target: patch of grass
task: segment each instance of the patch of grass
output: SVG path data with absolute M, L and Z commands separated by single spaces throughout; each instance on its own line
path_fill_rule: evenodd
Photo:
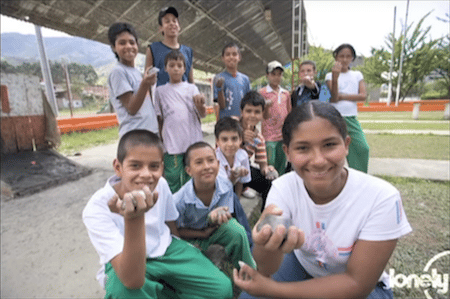
M 216 117 L 214 113 L 210 113 L 212 114 L 205 115 L 207 116 L 200 121 L 203 123 L 217 122 L 216 121 Z
M 117 141 L 119 138 L 118 131 L 118 127 L 115 127 L 102 130 L 85 132 L 75 132 L 68 134 L 61 134 L 61 146 L 57 149 L 61 154 L 68 155 L 72 155 L 80 150 L 100 145 L 111 143 Z
M 407 276 L 414 274 L 419 275 L 424 275 L 424 268 L 426 264 L 431 258 L 437 254 L 450 249 L 450 182 L 447 181 L 443 182 L 426 180 L 411 178 L 401 178 L 397 177 L 381 176 L 384 179 L 390 182 L 400 191 L 403 201 L 403 205 L 408 219 L 413 229 L 412 233 L 399 240 L 398 244 L 387 266 L 387 269 L 394 269 L 396 274 L 403 274 Z M 396 298 L 420 298 L 424 297 L 423 288 L 415 288 L 413 284 L 412 287 L 394 288 L 394 294 Z M 446 256 L 433 264 L 433 268 L 437 268 L 438 273 L 447 273 L 450 268 L 450 256 Z M 429 291 L 433 298 L 448 298 L 448 293 L 443 295 L 436 292 L 436 289 L 430 289 Z M 426 273 L 431 274 L 431 270 Z
M 400 112 L 396 112 L 391 111 L 387 112 L 358 112 L 358 119 L 364 120 L 368 119 L 373 120 L 412 120 L 412 111 Z M 443 115 L 444 115 L 443 111 L 421 111 L 419 114 L 419 120 L 443 120 Z
M 363 129 L 376 130 L 443 130 L 448 132 L 450 129 L 450 122 L 446 123 L 419 123 L 421 122 L 415 123 L 364 123 L 360 123 Z
M 424 135 L 405 135 L 383 134 L 365 134 L 370 148 L 370 157 L 387 158 L 400 158 L 423 159 L 450 160 L 450 136 Z

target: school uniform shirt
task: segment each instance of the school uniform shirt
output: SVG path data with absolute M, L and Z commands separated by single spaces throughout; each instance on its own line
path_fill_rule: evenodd
M 240 116 L 240 105 L 241 101 L 245 94 L 251 90 L 250 81 L 247 75 L 237 72 L 235 77 L 228 72 L 224 71 L 216 76 L 224 78 L 224 82 L 222 88 L 224 93 L 225 101 L 225 108 L 219 110 L 219 118 L 230 116 Z M 214 102 L 217 102 L 218 94 L 219 90 L 214 84 Z
M 176 221 L 177 227 L 196 229 L 202 229 L 208 226 L 208 222 L 207 218 L 209 213 L 217 207 L 225 206 L 229 208 L 230 213 L 234 213 L 234 203 L 233 199 L 234 193 L 232 184 L 227 178 L 221 175 L 217 175 L 215 182 L 215 189 L 210 206 L 206 206 L 197 196 L 194 189 L 194 182 L 191 178 L 179 191 L 174 194 L 174 200 L 180 216 Z
M 195 84 L 184 82 L 174 84 L 170 83 L 160 86 L 155 89 L 155 105 L 156 115 L 163 119 L 162 138 L 165 149 L 169 155 L 183 154 L 191 144 L 203 140 L 203 135 L 201 126 L 200 116 L 192 98 L 200 93 Z
M 106 183 L 104 187 L 99 190 L 91 197 L 83 211 L 82 216 L 83 221 L 88 231 L 89 238 L 100 258 L 101 268 L 97 274 L 97 278 L 103 289 L 105 285 L 105 264 L 111 261 L 112 259 L 123 251 L 124 239 L 124 217 L 109 210 L 108 202 L 116 193 L 113 186 L 122 180 L 114 174 Z M 161 177 L 155 189 L 158 193 L 158 199 L 156 203 L 150 210 L 145 213 L 145 230 L 146 256 L 149 258 L 156 258 L 164 255 L 172 240 L 170 229 L 166 224 L 166 221 L 175 221 L 179 215 L 174 203 L 170 189 L 165 179 Z
M 274 142 L 282 140 L 282 128 L 285 119 L 291 109 L 290 95 L 288 91 L 280 87 L 278 92 L 273 90 L 270 85 L 268 85 L 258 91 L 266 100 L 272 101 L 272 106 L 268 107 L 266 105 L 265 109 L 270 109 L 270 119 L 264 119 L 261 124 L 261 132 L 265 139 L 265 141 Z
M 362 79 L 363 81 L 363 76 L 361 72 L 357 71 L 350 70 L 340 74 L 338 78 L 338 87 L 339 93 L 350 94 L 359 94 L 359 84 Z M 357 108 L 357 102 L 353 101 L 341 100 L 336 103 L 331 104 L 340 112 L 342 116 L 346 117 L 347 116 L 357 116 L 358 111 Z M 328 81 L 332 81 L 332 73 L 327 73 L 325 80 Z
M 230 166 L 226 158 L 223 153 L 218 146 L 216 149 L 216 156 L 219 161 L 220 165 L 220 171 L 222 175 L 228 178 L 231 174 L 232 168 L 243 167 L 248 170 L 248 174 L 245 176 L 239 178 L 236 182 L 247 183 L 251 181 L 251 177 L 250 164 L 248 155 L 246 151 L 242 149 L 238 149 L 234 157 L 233 167 Z
M 352 252 L 356 240 L 380 241 L 396 239 L 407 234 L 412 231 L 405 214 L 399 191 L 388 182 L 348 167 L 348 177 L 344 187 L 338 196 L 329 203 L 321 205 L 315 204 L 308 194 L 303 181 L 294 171 L 282 176 L 273 182 L 267 198 L 266 205 L 275 204 L 284 211 L 282 216 L 292 219 L 292 224 L 305 232 L 305 242 L 301 248 L 294 250 L 295 256 L 308 273 L 314 277 L 320 277 L 345 272 L 348 260 Z M 382 281 L 389 285 L 389 280 Z M 386 277 L 385 273 L 382 277 Z
M 153 65 L 159 69 L 157 76 L 157 86 L 163 85 L 169 82 L 170 78 L 168 74 L 165 69 L 165 58 L 170 51 L 175 50 L 165 45 L 161 42 L 155 42 L 148 46 L 152 53 L 153 61 Z M 189 47 L 184 45 L 180 45 L 178 49 L 183 55 L 185 59 L 185 64 L 186 68 L 185 72 L 182 77 L 182 81 L 188 81 L 190 70 L 191 72 L 193 57 L 193 50 Z
M 137 93 L 139 89 L 142 79 L 142 75 L 140 71 L 133 67 L 127 66 L 119 62 L 114 67 L 108 78 L 108 84 L 110 95 L 110 101 L 116 112 L 119 124 L 119 136 L 123 136 L 126 132 L 137 129 L 145 129 L 158 134 L 158 126 L 155 111 L 150 97 L 147 94 L 140 108 L 135 115 L 129 114 L 127 110 L 119 98 L 122 95 L 128 92 Z

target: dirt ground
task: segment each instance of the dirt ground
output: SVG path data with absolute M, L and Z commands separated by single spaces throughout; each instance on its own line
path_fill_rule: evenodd
M 100 267 L 98 256 L 90 242 L 85 228 L 81 218 L 82 211 L 91 195 L 104 184 L 107 178 L 112 175 L 112 171 L 97 169 L 90 175 L 73 182 L 42 191 L 33 195 L 12 200 L 1 203 L 1 298 L 100 298 L 104 297 L 104 292 L 95 279 L 95 274 Z

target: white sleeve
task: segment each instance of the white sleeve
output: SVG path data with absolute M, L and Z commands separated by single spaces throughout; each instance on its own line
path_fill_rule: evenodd
M 97 202 L 90 202 L 88 204 L 83 212 L 83 221 L 87 229 L 89 237 L 100 258 L 100 264 L 106 264 L 116 256 L 123 251 L 124 239 L 118 228 L 111 217 L 111 213 L 106 205 L 102 206 Z
M 163 191 L 159 192 L 164 194 L 164 198 L 166 205 L 165 218 L 165 222 L 170 221 L 175 221 L 179 218 L 179 214 L 172 194 L 168 185 L 167 181 L 161 178 L 159 184 L 161 184 L 160 190 L 162 190 Z
M 330 72 L 331 73 L 327 73 L 325 79 L 325 81 L 329 81 L 332 80 L 332 73 Z
M 403 207 L 401 197 L 398 191 L 395 193 L 378 200 L 372 208 L 372 210 L 363 226 L 359 236 L 359 239 L 374 241 L 378 241 L 396 239 L 412 231 L 411 227 L 406 217 Z
M 266 201 L 265 207 L 271 204 L 274 204 L 283 211 L 282 215 L 286 218 L 292 219 L 291 206 L 289 203 L 289 199 L 291 202 L 295 200 L 294 197 L 290 196 L 292 192 L 290 187 L 284 182 L 290 182 L 284 178 L 284 180 L 277 180 L 273 182 L 268 194 Z
M 120 96 L 128 92 L 133 92 L 133 88 L 124 70 L 119 68 L 116 68 L 110 73 L 109 78 L 110 87 L 114 95 L 114 97 L 118 99 Z

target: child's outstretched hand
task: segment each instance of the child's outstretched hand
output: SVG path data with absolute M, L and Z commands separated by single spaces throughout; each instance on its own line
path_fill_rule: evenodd
M 301 247 L 305 240 L 304 232 L 294 226 L 287 228 L 282 225 L 278 225 L 276 228 L 272 228 L 268 223 L 258 230 L 259 224 L 268 214 L 277 215 L 282 215 L 283 211 L 275 205 L 271 204 L 265 208 L 260 218 L 253 228 L 252 233 L 253 240 L 255 245 L 262 247 L 267 251 L 276 251 L 280 250 L 284 253 L 288 253 Z
M 265 169 L 264 172 L 265 178 L 268 180 L 273 180 L 277 178 L 278 178 L 279 175 L 277 171 L 272 165 L 268 165 Z
M 247 128 L 244 129 L 243 135 L 244 143 L 248 143 L 253 144 L 254 142 L 254 140 L 257 136 L 256 132 L 254 130 L 255 127 L 250 125 L 248 125 Z
M 146 68 L 143 76 L 143 80 L 141 81 L 145 81 L 147 84 L 154 85 L 156 82 L 157 78 L 157 74 L 159 70 L 158 68 L 152 66 L 148 66 L 150 67 Z
M 269 278 L 264 276 L 254 269 L 248 265 L 241 261 L 239 261 L 240 269 L 241 270 L 233 269 L 233 279 L 236 285 L 251 295 L 256 296 L 262 296 L 267 295 L 267 293 L 274 288 L 270 285 L 275 281 Z
M 136 218 L 143 215 L 155 205 L 158 199 L 158 192 L 156 191 L 151 192 L 148 186 L 144 186 L 143 190 L 134 190 L 125 194 L 122 200 L 117 194 L 112 197 L 108 202 L 108 206 L 111 212 L 119 214 L 128 219 Z
M 193 97 L 194 104 L 198 107 L 196 108 L 198 108 L 202 107 L 205 103 L 205 96 L 202 94 L 198 94 Z
M 301 83 L 302 84 L 309 88 L 309 89 L 313 89 L 315 88 L 315 84 L 314 77 L 308 76 L 306 76 L 302 78 Z
M 214 79 L 215 85 L 218 88 L 222 88 L 224 84 L 224 78 L 220 76 L 216 75 Z
M 208 220 L 211 225 L 217 225 L 219 226 L 223 224 L 228 222 L 228 221 L 231 217 L 231 213 L 227 210 L 229 210 L 228 207 L 224 206 L 217 208 L 210 212 L 208 216 Z
M 332 76 L 337 78 L 339 76 L 342 69 L 342 64 L 338 61 L 336 61 L 332 68 Z

